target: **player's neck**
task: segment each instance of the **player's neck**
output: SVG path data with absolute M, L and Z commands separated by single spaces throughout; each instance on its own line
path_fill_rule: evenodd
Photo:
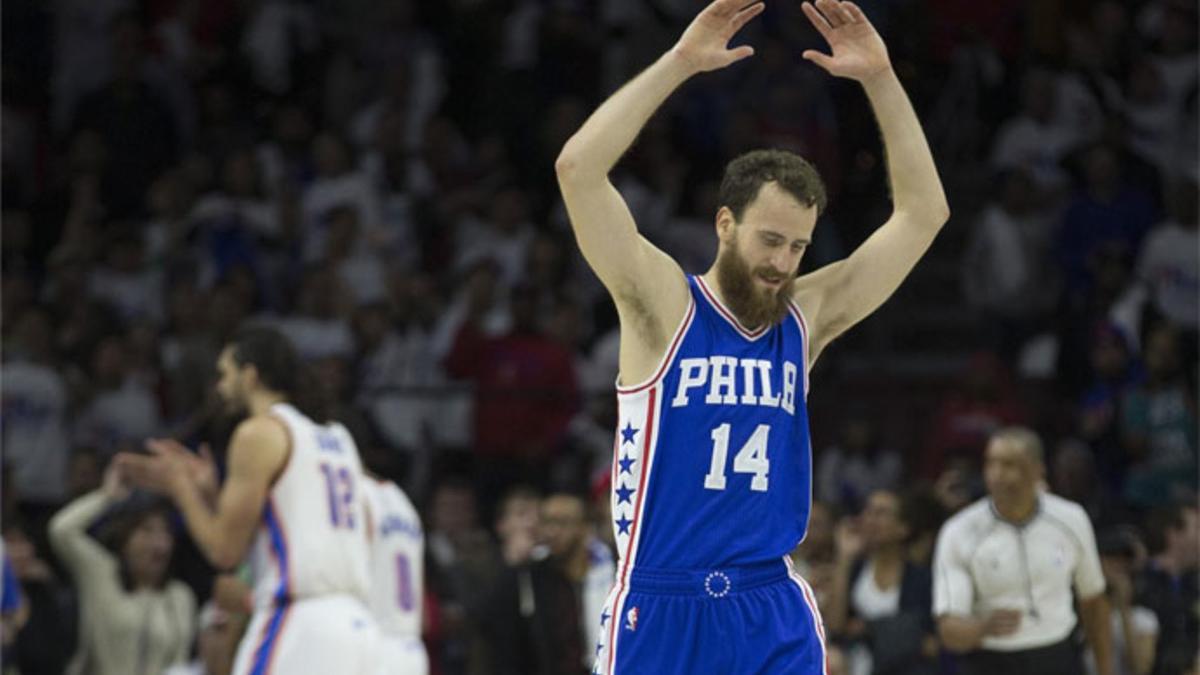
M 1036 491 L 1029 495 L 1020 497 L 1010 501 L 991 499 L 996 511 L 1006 522 L 1021 526 L 1028 522 L 1036 513 L 1038 506 L 1038 496 Z
M 902 564 L 905 558 L 905 553 L 903 544 L 887 545 L 881 546 L 872 554 L 873 561 L 876 566 L 882 566 L 891 567 L 898 564 Z
M 250 394 L 248 404 L 248 409 L 251 416 L 256 416 L 268 414 L 271 407 L 276 404 L 286 401 L 286 397 L 281 394 L 271 391 L 264 390 L 255 392 Z

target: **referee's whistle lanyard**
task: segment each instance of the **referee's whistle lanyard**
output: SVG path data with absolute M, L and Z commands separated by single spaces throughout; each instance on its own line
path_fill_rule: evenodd
M 1020 552 L 1021 565 L 1024 579 L 1026 595 L 1029 606 L 1029 614 L 1034 620 L 1040 619 L 1033 593 L 1032 583 L 1025 543 L 1025 526 L 1015 526 L 1017 530 L 1017 535 Z
M 990 504 L 994 517 L 1014 528 L 1017 537 L 1020 556 L 1020 561 L 1029 615 L 1036 620 L 1040 618 L 1032 586 L 1032 578 L 1028 558 L 1025 537 L 1027 527 L 1034 522 L 1040 514 L 1042 506 L 1040 496 L 1037 500 L 1034 512 L 1023 522 L 1017 523 L 1004 518 L 996 508 L 994 503 Z

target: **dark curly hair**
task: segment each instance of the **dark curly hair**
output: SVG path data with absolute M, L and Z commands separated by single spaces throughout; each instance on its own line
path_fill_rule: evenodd
M 826 191 L 822 180 L 813 165 L 798 155 L 787 151 L 771 149 L 752 150 L 735 158 L 726 165 L 719 191 L 719 203 L 731 210 L 735 220 L 740 221 L 746 208 L 757 196 L 763 184 L 773 182 L 800 202 L 809 207 L 815 207 L 819 215 L 824 211 L 827 201 Z

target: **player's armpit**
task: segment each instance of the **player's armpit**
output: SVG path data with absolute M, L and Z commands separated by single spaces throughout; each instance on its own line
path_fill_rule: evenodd
M 821 350 L 834 339 L 878 309 L 898 288 L 930 246 L 944 221 L 926 216 L 897 211 L 846 259 L 822 268 L 798 280 L 795 298 L 811 324 L 810 360 L 814 360 Z
M 574 177 L 559 163 L 559 181 L 574 231 L 582 253 L 610 294 L 617 307 L 622 326 L 621 371 L 624 382 L 637 382 L 649 375 L 664 353 L 670 336 L 682 320 L 687 309 L 690 294 L 684 272 L 673 259 L 641 236 L 623 199 L 607 178 L 583 179 Z
M 830 326 L 821 326 L 822 321 L 829 322 L 824 312 L 824 304 L 827 297 L 827 288 L 838 282 L 846 260 L 842 260 L 824 266 L 797 279 L 792 299 L 800 308 L 809 326 L 808 362 L 807 367 L 811 369 L 824 348 L 840 333 Z

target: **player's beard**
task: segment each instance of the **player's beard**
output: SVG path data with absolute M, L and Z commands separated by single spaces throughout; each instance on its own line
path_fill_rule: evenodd
M 747 328 L 755 329 L 761 326 L 774 326 L 788 314 L 788 303 L 792 295 L 795 277 L 789 274 L 781 286 L 775 290 L 760 287 L 755 281 L 755 276 L 762 276 L 769 280 L 778 280 L 778 272 L 766 264 L 753 270 L 741 255 L 736 241 L 717 257 L 717 278 L 724 300 L 737 319 Z

